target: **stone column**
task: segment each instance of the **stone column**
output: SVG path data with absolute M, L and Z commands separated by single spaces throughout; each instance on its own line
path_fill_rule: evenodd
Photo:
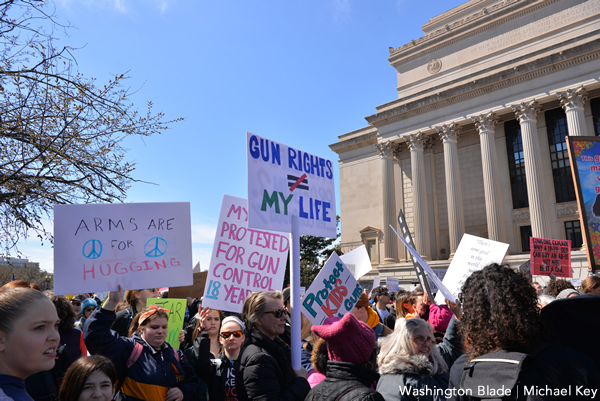
M 427 192 L 426 184 L 424 158 L 424 145 L 425 137 L 421 132 L 407 137 L 407 143 L 410 149 L 413 199 L 414 231 L 415 231 L 414 240 L 416 249 L 423 258 L 431 257 L 429 231 Z
M 488 238 L 495 241 L 502 242 L 506 242 L 505 227 L 504 225 L 502 195 L 500 185 L 500 181 L 495 139 L 495 128 L 497 120 L 493 112 L 488 114 L 470 117 L 480 134 L 480 143 L 482 159 L 482 165 L 488 233 Z
M 587 132 L 584 113 L 584 104 L 587 99 L 587 94 L 584 88 L 582 87 L 576 89 L 569 89 L 564 92 L 557 92 L 556 94 L 560 102 L 562 107 L 565 111 L 567 119 L 568 130 L 570 136 L 587 136 Z
M 443 142 L 447 201 L 449 230 L 450 252 L 450 258 L 452 258 L 460 242 L 465 231 L 461 185 L 457 144 L 458 141 L 459 127 L 454 123 L 435 128 Z
M 400 149 L 399 144 L 389 141 L 384 143 L 380 143 L 375 145 L 382 159 L 382 193 L 383 205 L 384 259 L 384 263 L 398 262 L 398 247 L 396 235 L 390 227 L 390 223 L 397 230 L 396 213 L 394 169 L 394 158 Z
M 537 122 L 536 118 L 539 111 L 539 107 L 536 101 L 521 103 L 512 107 L 520 123 L 523 145 L 525 167 L 532 232 L 534 237 L 551 238 L 551 230 L 548 218 L 547 201 L 547 195 L 544 190 L 544 178 L 537 128 Z

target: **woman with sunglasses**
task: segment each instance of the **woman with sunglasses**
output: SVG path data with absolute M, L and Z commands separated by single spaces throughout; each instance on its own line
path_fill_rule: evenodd
M 91 298 L 89 298 L 82 302 L 81 307 L 81 318 L 75 323 L 75 327 L 82 331 L 84 326 L 85 322 L 96 308 L 98 306 L 95 300 Z
M 195 374 L 181 350 L 176 350 L 167 343 L 169 311 L 156 305 L 143 309 L 132 319 L 131 326 L 132 338 L 125 337 L 110 329 L 116 316 L 114 309 L 123 296 L 123 290 L 119 284 L 119 291 L 110 292 L 108 298 L 102 307 L 95 310 L 89 318 L 84 327 L 84 338 L 90 354 L 98 354 L 108 357 L 114 364 L 118 374 L 120 390 L 127 400 L 166 401 L 191 401 L 197 399 L 197 383 Z
M 460 318 L 460 309 L 454 303 L 448 303 L 450 308 L 455 314 L 448 327 L 442 343 L 436 345 L 436 341 L 431 324 L 422 319 L 415 318 L 399 321 L 395 331 L 390 335 L 379 340 L 381 348 L 377 359 L 380 376 L 377 386 L 377 391 L 387 400 L 446 400 L 445 392 L 449 384 L 449 370 L 454 362 L 462 353 L 462 341 L 457 332 L 457 313 Z
M 117 312 L 115 321 L 112 327 L 120 336 L 127 336 L 130 328 L 133 317 L 140 311 L 146 307 L 146 302 L 148 298 L 158 298 L 158 288 L 149 288 L 151 289 L 129 290 L 125 291 L 125 301 L 120 301 L 116 308 Z
M 243 348 L 236 363 L 236 383 L 238 400 L 267 399 L 304 400 L 310 390 L 305 369 L 296 370 L 292 368 L 290 347 L 282 340 L 278 336 L 284 332 L 287 312 L 283 305 L 281 292 L 277 291 L 272 292 L 260 291 L 251 294 L 245 301 L 242 314 L 247 330 L 247 337 Z
M 211 350 L 210 328 L 207 317 L 216 312 L 207 307 L 199 313 L 199 322 L 203 322 L 198 329 L 199 335 L 195 338 L 190 362 L 193 366 L 198 377 L 208 385 L 208 394 L 211 401 L 219 401 L 224 400 L 233 401 L 238 399 L 235 383 L 235 372 L 234 365 L 245 339 L 244 333 L 245 329 L 244 323 L 238 318 L 234 316 L 226 317 L 222 322 L 218 336 L 223 351 L 215 358 Z

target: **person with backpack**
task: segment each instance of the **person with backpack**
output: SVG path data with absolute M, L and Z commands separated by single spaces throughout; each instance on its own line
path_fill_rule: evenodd
M 494 398 L 520 400 L 559 399 L 592 399 L 600 387 L 600 375 L 589 357 L 574 349 L 548 343 L 549 332 L 540 315 L 536 292 L 523 273 L 515 271 L 507 265 L 492 264 L 472 273 L 463 284 L 459 297 L 463 313 L 459 330 L 466 340 L 466 353 L 455 362 L 450 371 L 450 383 L 451 395 L 448 399 L 466 401 Z M 571 341 L 577 341 L 578 333 L 573 329 Z
M 120 392 L 129 400 L 164 401 L 190 401 L 197 399 L 197 382 L 195 374 L 182 351 L 176 350 L 165 341 L 168 333 L 168 310 L 155 305 L 143 309 L 132 319 L 131 338 L 121 336 L 111 328 L 116 316 L 114 309 L 123 296 L 123 288 L 119 285 L 119 291 L 110 292 L 107 300 L 102 307 L 95 310 L 87 320 L 84 327 L 84 338 L 90 353 L 104 355 L 113 361 L 117 370 Z

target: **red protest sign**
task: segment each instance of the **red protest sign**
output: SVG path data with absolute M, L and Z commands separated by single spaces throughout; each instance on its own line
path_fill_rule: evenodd
M 549 276 L 552 272 L 556 277 L 568 278 L 572 277 L 571 264 L 571 240 L 562 240 L 538 238 L 531 237 L 530 241 L 531 275 L 536 275 Z

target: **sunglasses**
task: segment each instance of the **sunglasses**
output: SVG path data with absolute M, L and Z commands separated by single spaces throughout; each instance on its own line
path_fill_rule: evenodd
M 287 315 L 287 310 L 285 309 L 279 309 L 277 310 L 276 310 L 265 312 L 265 314 L 268 313 L 272 314 L 278 319 L 285 315 Z
M 222 332 L 220 335 L 221 338 L 226 339 L 228 339 L 232 334 L 235 338 L 239 338 L 243 335 L 242 331 L 238 330 L 237 331 L 229 332 Z
M 81 302 L 77 301 L 71 301 L 71 303 L 75 306 L 80 306 L 81 304 Z
M 92 306 L 93 307 L 89 307 L 84 310 L 85 312 L 89 312 L 94 310 L 96 308 Z

